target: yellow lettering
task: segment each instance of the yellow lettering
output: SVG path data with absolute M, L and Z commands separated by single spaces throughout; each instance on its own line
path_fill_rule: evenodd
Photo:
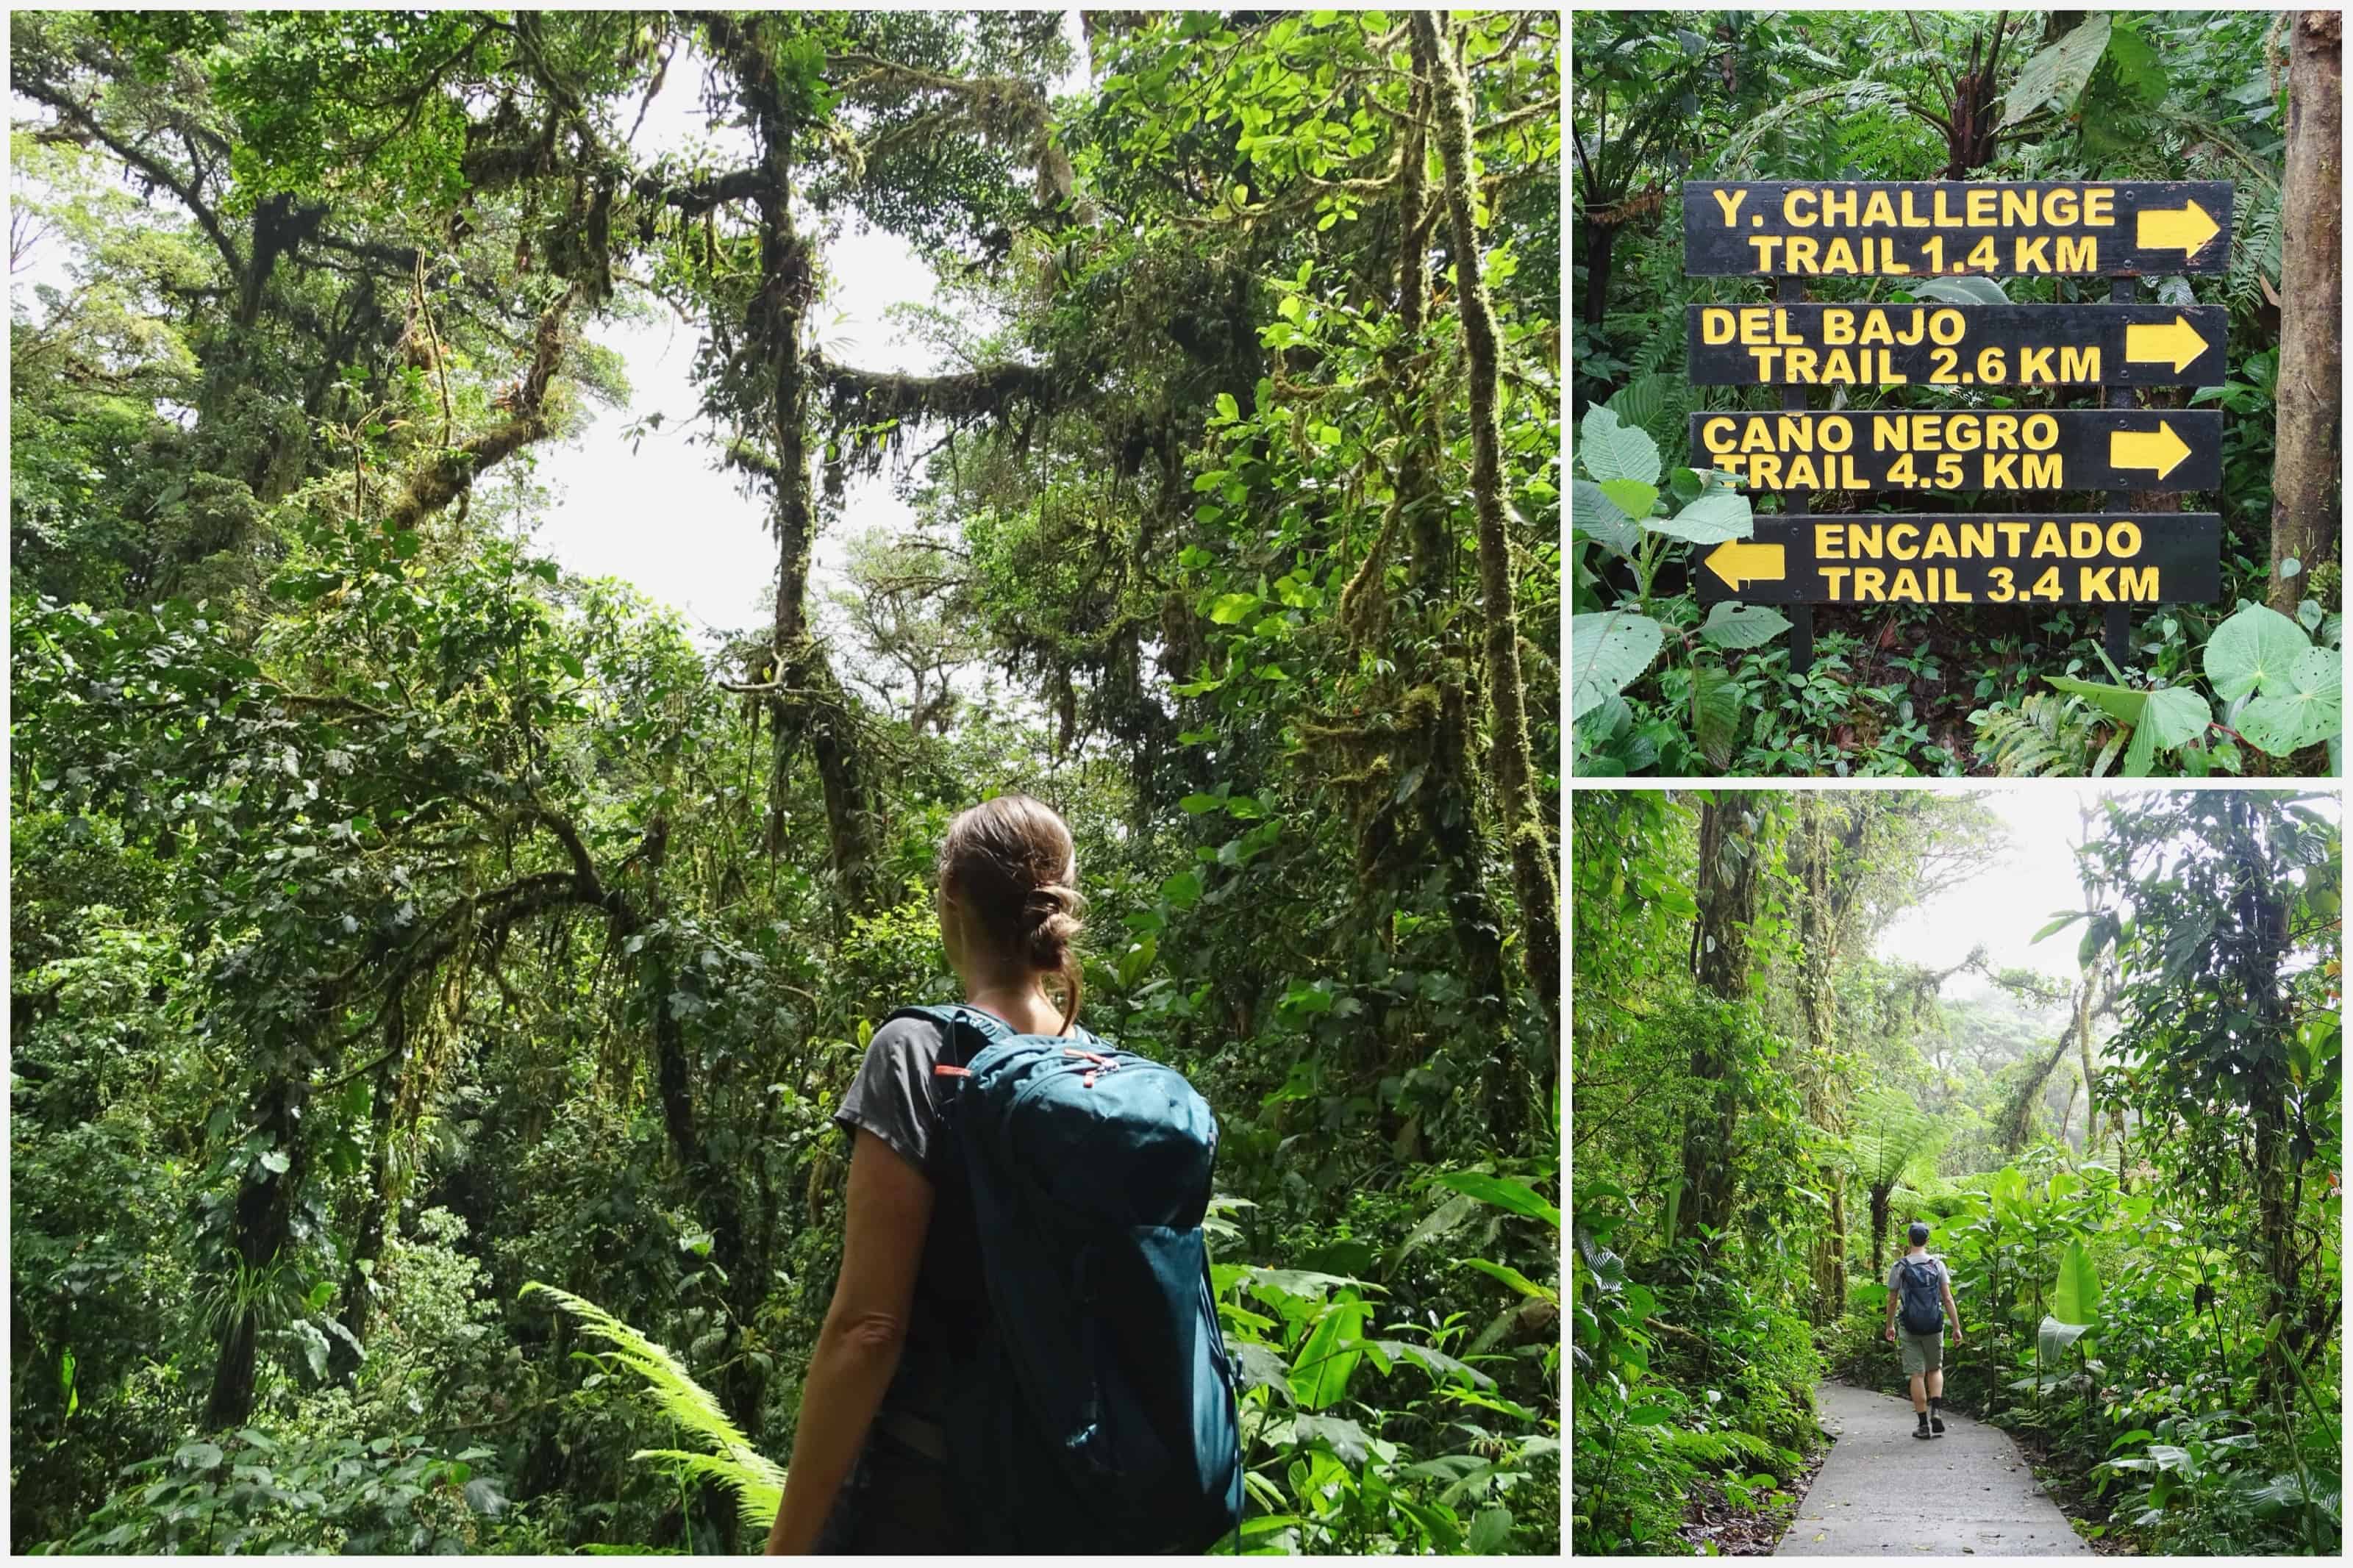
M 2106 187 L 2090 187 L 2082 192 L 2083 211 L 2080 222 L 2085 226 L 2113 226 L 2115 222 L 2113 212 L 2114 190 Z
M 1969 188 L 1967 194 L 1966 207 L 1968 225 L 1973 227 L 1992 226 L 1996 221 L 1996 192 L 1988 186 L 1977 185 Z
M 2052 362 L 2053 351 L 2051 347 L 2021 348 L 2018 375 L 2021 383 L 2030 384 L 2039 381 L 2048 384 L 2052 379 Z
M 2102 379 L 2100 347 L 2062 346 L 2059 350 L 2059 380 L 2078 383 L 2097 383 Z
M 2138 554 L 2142 545 L 2141 531 L 2136 523 L 2127 521 L 2113 523 L 2107 530 L 2105 542 L 2108 553 L 2128 557 Z
M 2050 555 L 2064 558 L 2067 552 L 2064 540 L 2059 525 L 2054 522 L 2045 521 L 2040 526 L 2031 555 L 2036 560 Z
M 1740 449 L 1746 452 L 1769 452 L 1773 449 L 1772 434 L 1762 419 L 1751 419 L 1745 422 L 1741 427 Z
M 2159 595 L 2158 569 L 2152 565 L 2140 568 L 2118 566 L 2118 598 L 2127 601 L 2156 602 Z
M 2033 227 L 2037 226 L 2037 192 L 2031 187 L 2021 188 L 2005 188 L 2001 193 L 2001 222 L 2006 226 Z
M 1960 524 L 1961 558 L 1979 557 L 1991 558 L 1994 553 L 1993 542 L 1994 526 L 1991 522 Z
M 1779 357 L 1782 351 L 1773 348 L 1752 348 L 1747 351 L 1757 365 L 1757 381 L 1760 385 L 1772 382 L 1775 363 Z
M 1818 244 L 1813 238 L 1803 237 L 1791 237 L 1786 241 L 1787 270 L 1792 273 L 1801 272 L 1817 275 L 1820 270 L 1816 261 Z
M 1841 346 L 1852 344 L 1855 341 L 1854 311 L 1849 308 L 1825 308 L 1822 317 L 1822 342 L 1827 346 Z
M 1803 188 L 1794 188 L 1786 193 L 1783 199 L 1783 219 L 1789 226 L 1800 228 L 1812 227 L 1817 220 L 1811 209 L 1816 193 Z M 1801 214 L 1800 204 L 1805 206 Z
M 1939 521 L 1933 524 L 1919 552 L 1921 559 L 1957 558 L 1957 553 L 1950 524 Z
M 1950 346 L 1958 342 L 1966 332 L 1965 320 L 1958 310 L 1946 309 L 1934 311 L 1928 316 L 1927 328 L 1931 341 L 1938 345 Z
M 2020 488 L 2030 490 L 2044 489 L 2056 490 L 2065 488 L 2062 482 L 2063 462 L 2058 455 L 2044 457 L 2027 456 L 2021 459 L 2021 468 Z
M 2014 256 L 2013 271 L 2021 273 L 2051 271 L 2051 265 L 2047 251 L 2051 236 L 2037 236 L 2031 239 L 2021 237 L 2014 239 Z
M 1831 349 L 1824 355 L 1820 380 L 1824 383 L 1855 383 L 1866 378 L 1856 371 L 1856 367 L 1844 349 Z
M 1844 560 L 1843 546 L 1844 524 L 1833 522 L 1815 525 L 1817 559 Z
M 1746 240 L 1757 252 L 1757 272 L 1763 274 L 1769 274 L 1778 271 L 1777 258 L 1782 237 L 1776 236 L 1748 236 Z
M 1888 526 L 1886 537 L 1888 553 L 1894 559 L 1907 561 L 1918 559 L 1919 551 L 1916 542 L 1920 533 L 1917 526 L 1910 523 L 1899 523 Z
M 1902 209 L 1901 226 L 1911 228 L 1924 228 L 1931 226 L 1931 220 L 1915 213 L 1914 203 L 1915 193 L 1908 188 L 1901 192 L 1901 205 Z
M 1792 458 L 1782 483 L 1784 488 L 1791 489 L 1810 489 L 1823 488 L 1812 458 L 1804 455 Z
M 1859 269 L 1852 247 L 1848 239 L 1842 237 L 1834 237 L 1828 241 L 1821 268 L 1823 274 L 1843 273 L 1852 275 L 1857 273 Z
M 1874 567 L 1853 567 L 1855 602 L 1881 602 L 1883 586 L 1886 574 L 1883 569 Z
M 2085 603 L 2106 601 L 2113 602 L 2115 595 L 2110 586 L 2114 567 L 2079 567 L 2079 597 Z
M 1769 343 L 1771 340 L 1769 328 L 1770 311 L 1768 307 L 1757 305 L 1742 307 L 1738 312 L 1740 342 L 1744 345 L 1757 345 Z
M 1722 458 L 1735 451 L 1735 434 L 1738 428 L 1738 423 L 1729 417 L 1719 416 L 1704 420 L 1702 426 L 1702 442 L 1712 457 Z
M 2060 236 L 2054 241 L 2055 253 L 2054 270 L 2068 273 L 2094 273 L 2100 270 L 2098 259 L 2098 241 L 2094 236 L 2073 237 Z
M 1887 596 L 1891 602 L 1906 600 L 1916 603 L 1921 602 L 1923 597 L 1920 586 L 1915 573 L 1909 569 L 1898 569 L 1894 574 L 1894 581 Z
M 1749 459 L 1750 480 L 1753 488 L 1763 489 L 1782 489 L 1779 458 L 1759 453 Z
M 1828 590 L 1829 602 L 1842 602 L 1844 581 L 1849 574 L 1849 568 L 1841 567 L 1819 567 L 1820 574 L 1826 580 Z
M 1965 226 L 1965 220 L 1961 215 L 1948 210 L 1947 200 L 1949 189 L 1940 184 L 1935 192 L 1934 211 L 1935 226 L 1941 228 L 1957 228 Z
M 2096 522 L 2076 522 L 2070 526 L 2070 552 L 2074 559 L 2094 558 L 2100 553 L 2102 542 L 2102 530 Z
M 1722 307 L 1703 307 L 1701 320 L 1703 342 L 1709 345 L 1723 345 L 1732 342 L 1736 328 L 1736 319 L 1733 311 Z
M 1776 425 L 1776 450 L 1786 453 L 1793 450 L 1810 452 L 1813 451 L 1813 430 L 1811 419 L 1803 416 L 1794 417 L 1785 416 L 1778 418 Z
M 2038 413 L 2028 416 L 2023 422 L 2021 432 L 2026 447 L 2031 451 L 2046 451 L 2056 444 L 2058 437 L 2058 428 L 2055 419 L 2048 413 Z
M 1874 309 L 1862 316 L 1855 341 L 1862 344 L 1893 344 L 1894 339 L 1886 310 Z
M 1852 442 L 1852 427 L 1851 420 L 1843 416 L 1832 416 L 1821 419 L 1816 426 L 1816 436 L 1823 451 L 1831 453 L 1844 453 L 1851 448 Z
M 1980 489 L 2016 489 L 2014 465 L 2017 459 L 2014 456 L 2005 455 L 1998 458 L 1989 455 L 1984 458 L 1984 479 Z
M 1883 525 L 1850 522 L 1847 526 L 1848 559 L 1861 559 L 1866 556 L 1876 560 L 1882 556 Z
M 2046 227 L 2060 228 L 2073 226 L 2079 222 L 2079 205 L 2076 193 L 2064 187 L 2046 192 L 2043 198 L 2043 216 Z
M 1864 226 L 1895 226 L 1896 221 L 1886 193 L 1883 190 L 1869 191 L 1864 203 L 1861 223 Z
M 1825 191 L 1820 197 L 1821 207 L 1820 217 L 1824 225 L 1842 223 L 1849 226 L 1855 226 L 1859 195 L 1851 188 L 1843 192 Z
M 2002 533 L 2006 547 L 2003 552 L 2006 559 L 2019 559 L 2023 549 L 2023 537 L 2029 525 L 2025 522 L 2002 521 L 1991 525 Z
M 1745 189 L 1729 191 L 1718 189 L 1711 193 L 1721 210 L 1726 228 L 1736 227 L 1738 210 L 1743 203 L 1747 193 Z

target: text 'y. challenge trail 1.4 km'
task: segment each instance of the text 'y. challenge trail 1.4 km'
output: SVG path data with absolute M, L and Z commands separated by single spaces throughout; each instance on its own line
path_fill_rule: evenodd
M 1700 560 L 1699 595 L 1793 606 L 1792 673 L 1808 667 L 1813 604 L 2096 605 L 2109 608 L 2109 646 L 2124 651 L 2126 605 L 2204 600 L 2219 593 L 2220 517 L 2211 513 L 1969 512 L 1812 514 L 1810 491 L 1936 493 L 2003 503 L 2029 492 L 2209 491 L 2221 484 L 2221 416 L 2216 410 L 2135 406 L 2131 387 L 2216 386 L 2224 381 L 2226 311 L 2219 307 L 2136 300 L 2139 279 L 2226 270 L 2233 191 L 2227 183 L 2121 182 L 1987 184 L 1944 182 L 1694 182 L 1683 187 L 1687 274 L 1775 279 L 1775 300 L 1687 307 L 1687 370 L 1694 384 L 1780 388 L 1781 409 L 1700 411 L 1690 417 L 1691 464 L 1720 483 L 1785 495 L 1785 511 L 1756 518 L 1751 537 L 1720 541 Z M 1957 279 L 2105 276 L 2112 300 L 2008 305 L 1996 287 Z M 1946 402 L 1889 408 L 1844 406 L 1851 388 L 1932 388 Z M 1994 389 L 2104 388 L 2097 407 L 2029 406 Z M 1839 302 L 1804 300 L 1810 283 L 1866 279 L 1872 297 Z M 1839 395 L 1830 410 L 1806 406 L 1815 386 Z

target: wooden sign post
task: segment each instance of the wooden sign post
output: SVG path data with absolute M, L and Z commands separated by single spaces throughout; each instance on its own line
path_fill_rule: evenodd
M 1754 539 L 1718 545 L 1699 562 L 1698 596 L 1790 605 L 1793 674 L 1810 667 L 1813 604 L 2100 604 L 2111 658 L 2128 659 L 2130 605 L 2208 599 L 2219 593 L 2220 516 L 2209 513 L 1810 514 L 1812 491 L 1981 492 L 2209 490 L 2220 487 L 2221 413 L 2134 407 L 2131 387 L 2218 384 L 2225 379 L 2226 312 L 2219 307 L 2139 303 L 2139 277 L 2226 270 L 2233 187 L 2194 182 L 1694 182 L 1683 188 L 1687 275 L 1774 277 L 1774 301 L 1687 307 L 1688 372 L 1694 384 L 1780 386 L 1782 412 L 1704 412 L 1690 417 L 1691 462 L 1785 498 L 1782 515 L 1757 519 Z M 1947 299 L 1806 302 L 1809 278 L 1888 278 L 1897 289 L 1941 277 L 2096 275 L 2112 279 L 2110 304 L 2007 305 Z M 1809 388 L 1908 385 L 1951 394 L 1946 406 L 1812 410 Z M 2098 408 L 1993 406 L 1975 388 L 2100 387 Z

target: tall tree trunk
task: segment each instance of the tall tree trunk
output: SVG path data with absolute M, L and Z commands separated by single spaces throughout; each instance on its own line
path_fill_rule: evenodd
M 1613 224 L 1589 223 L 1586 225 L 1588 243 L 1587 280 L 1580 300 L 1583 319 L 1588 325 L 1599 326 L 1606 318 L 1614 267 L 1614 248 L 1620 226 Z
M 269 1136 L 271 1151 L 286 1154 L 289 1163 L 283 1171 L 248 1172 L 233 1209 L 231 1238 L 237 1274 L 221 1283 L 230 1293 L 220 1328 L 221 1341 L 203 1422 L 206 1430 L 243 1426 L 250 1417 L 256 1389 L 259 1337 L 266 1299 L 248 1295 L 245 1289 L 259 1284 L 280 1263 L 291 1237 L 294 1197 L 307 1172 L 307 1151 L 300 1131 L 306 1094 L 300 1073 L 279 1079 L 264 1087 L 256 1108 L 258 1131 Z
M 1693 966 L 1699 986 L 1730 1006 L 1747 1001 L 1749 969 L 1749 928 L 1756 912 L 1760 834 L 1749 803 L 1758 797 L 1720 791 L 1707 798 L 1702 812 L 1698 859 L 1698 908 L 1695 920 Z M 1736 1068 L 1712 1030 L 1694 1046 L 1690 1069 L 1693 1079 L 1712 1086 L 1706 1103 L 1691 1114 L 1683 1133 L 1682 1199 L 1677 1220 L 1677 1239 L 1695 1234 L 1701 1226 L 1720 1231 L 1730 1219 L 1733 1199 L 1730 1169 L 1741 1091 Z
M 1546 1001 L 1557 1000 L 1559 963 L 1558 898 L 1554 853 L 1535 793 L 1519 650 L 1510 543 L 1501 492 L 1500 365 L 1494 325 L 1483 278 L 1473 207 L 1475 182 L 1471 99 L 1461 67 L 1440 30 L 1438 12 L 1414 12 L 1412 25 L 1433 90 L 1433 124 L 1443 172 L 1443 189 L 1467 358 L 1473 491 L 1487 658 L 1486 677 L 1493 726 L 1492 755 L 1502 822 L 1514 869 L 1525 963 L 1530 979 Z
M 2289 216 L 2283 235 L 2281 328 L 2268 603 L 2273 609 L 2293 616 L 2317 565 L 2337 558 L 2342 402 L 2341 271 L 2341 12 L 2311 9 L 2297 14 L 2292 30 L 2283 210 Z M 2292 559 L 2300 564 L 2295 575 L 2282 576 L 2282 564 Z

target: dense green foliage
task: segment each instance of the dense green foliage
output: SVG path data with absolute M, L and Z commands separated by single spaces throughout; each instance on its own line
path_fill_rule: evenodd
M 2283 13 L 1595 12 L 1579 13 L 1574 39 L 1575 403 L 1579 437 L 1569 559 L 1578 636 L 1576 771 L 1597 774 L 2334 773 L 2341 728 L 2341 577 L 2336 562 L 2312 563 L 2293 596 L 2269 595 L 2283 246 L 2297 237 L 2281 205 L 2287 103 Z M 1683 180 L 2057 180 L 2087 178 L 2231 181 L 2237 194 L 2228 273 L 2155 279 L 2144 297 L 2229 309 L 2228 380 L 2221 387 L 2147 389 L 2139 405 L 2225 410 L 2221 490 L 2211 496 L 1942 492 L 1894 510 L 2219 510 L 2224 526 L 2220 599 L 2135 613 L 2128 668 L 2107 663 L 2097 609 L 1904 605 L 1816 607 L 1815 658 L 1807 675 L 1791 677 L 1780 614 L 1759 608 L 1742 627 L 1703 617 L 1693 590 L 1698 558 L 1717 542 L 1751 535 L 1751 500 L 1683 464 L 1693 411 L 1779 407 L 1780 387 L 1694 387 L 1683 377 L 1686 305 L 1767 299 L 1768 283 L 1683 277 Z M 2105 279 L 1807 279 L 1809 300 L 2064 302 L 2109 299 Z M 2090 405 L 2084 388 L 1839 387 L 1843 408 Z M 1817 510 L 1873 507 L 1867 495 L 1818 497 Z M 2277 659 L 2261 666 L 2242 656 L 2260 639 Z
M 2337 1552 L 2341 1538 L 2341 830 L 2306 799 L 2242 792 L 2119 797 L 2090 814 L 2078 859 L 2084 902 L 2042 927 L 2057 973 L 1993 971 L 1979 952 L 1943 973 L 1874 956 L 1875 930 L 1989 857 L 1992 826 L 1970 801 L 1905 795 L 1688 795 L 1580 794 L 1573 817 L 1574 1549 L 1678 1552 L 1712 1543 L 1689 1504 L 1721 1500 L 1773 1517 L 1815 1434 L 1807 1391 L 1828 1370 L 1888 1393 L 1903 1387 L 1894 1347 L 1883 1342 L 1887 1269 L 1910 1219 L 1927 1219 L 1950 1268 L 1967 1345 L 1946 1352 L 1949 1399 L 2034 1441 L 2075 1504 L 2079 1530 L 2146 1552 Z M 1730 946 L 1735 973 L 1707 960 Z
M 949 815 L 987 791 L 1029 789 L 1070 819 L 1092 911 L 1085 1023 L 1187 1071 L 1223 1124 L 1213 1243 L 1219 1305 L 1243 1373 L 1250 1551 L 1552 1551 L 1558 1545 L 1557 898 L 1548 758 L 1557 754 L 1558 23 L 1548 16 L 1096 14 L 1075 47 L 1057 14 L 555 12 L 20 14 L 13 19 L 20 241 L 57 247 L 71 283 L 18 294 L 13 350 L 12 1539 L 75 1550 L 727 1550 L 753 1542 L 726 1479 L 789 1450 L 800 1375 L 838 1265 L 846 1149 L 828 1118 L 880 1017 L 952 989 L 932 922 L 930 860 Z M 571 576 L 530 534 L 563 526 L 528 466 L 628 391 L 593 328 L 659 303 L 699 332 L 696 430 L 765 504 L 778 552 L 772 622 L 707 647 L 625 584 Z M 944 279 L 921 321 L 966 371 L 918 378 L 843 365 L 817 345 L 830 237 L 860 222 L 897 234 Z M 891 467 L 916 501 L 918 534 L 856 541 L 846 605 L 809 590 L 814 539 L 843 525 L 849 478 Z M 656 157 L 632 144 L 646 101 L 701 84 L 712 139 Z M 1082 47 L 1084 89 L 1050 97 Z

